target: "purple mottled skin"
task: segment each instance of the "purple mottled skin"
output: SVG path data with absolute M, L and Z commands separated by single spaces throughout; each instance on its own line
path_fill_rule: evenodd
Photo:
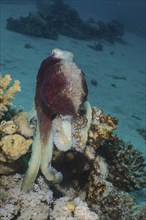
M 74 104 L 64 93 L 64 96 L 60 96 L 60 92 L 67 86 L 67 81 L 63 74 L 57 74 L 60 70 L 61 63 L 61 59 L 56 58 L 52 55 L 43 61 L 38 72 L 37 79 L 36 89 L 35 102 L 35 106 L 36 108 L 39 125 L 41 141 L 42 141 L 45 146 L 47 143 L 49 132 L 51 128 L 51 122 L 54 115 L 54 114 L 71 115 L 75 116 L 79 113 L 75 111 Z M 82 101 L 81 106 L 87 99 L 87 95 L 88 91 L 85 79 L 83 73 L 81 76 L 81 81 L 83 89 L 85 93 L 86 94 L 82 97 Z

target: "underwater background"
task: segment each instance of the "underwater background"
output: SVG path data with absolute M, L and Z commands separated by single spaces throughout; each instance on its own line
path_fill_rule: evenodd
M 126 142 L 132 144 L 134 148 L 140 151 L 146 160 L 146 60 L 146 25 L 145 21 L 146 17 L 145 10 L 146 4 L 144 0 L 130 0 L 126 1 L 110 0 L 53 0 L 0 0 L 0 71 L 3 76 L 10 74 L 13 80 L 19 80 L 21 85 L 21 92 L 17 93 L 12 104 L 18 108 L 22 107 L 25 111 L 29 111 L 33 107 L 37 74 L 41 63 L 46 57 L 50 56 L 54 48 L 59 48 L 73 53 L 75 58 L 76 65 L 82 70 L 85 75 L 89 91 L 88 98 L 90 104 L 102 110 L 105 114 L 109 114 L 113 117 L 119 118 L 118 127 L 114 132 L 120 138 Z M 144 190 L 134 193 L 138 202 L 141 206 L 145 205 Z M 92 219 L 98 219 L 96 216 Z M 120 219 L 128 219 L 124 217 Z

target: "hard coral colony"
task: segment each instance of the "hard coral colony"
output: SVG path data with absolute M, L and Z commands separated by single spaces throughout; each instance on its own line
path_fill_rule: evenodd
M 129 194 L 121 191 L 131 191 L 143 188 L 145 175 L 144 166 L 144 160 L 141 154 L 119 140 L 113 132 L 117 127 L 118 120 L 110 115 L 104 115 L 102 111 L 94 107 L 92 108 L 87 100 L 88 90 L 84 74 L 82 72 L 73 61 L 73 54 L 69 52 L 58 49 L 54 49 L 51 55 L 43 61 L 38 72 L 37 78 L 35 100 L 35 105 L 30 112 L 19 111 L 8 121 L 4 121 L 4 113 L 10 103 L 9 99 L 19 90 L 16 85 L 16 89 L 8 89 L 13 95 L 3 95 L 9 84 L 5 84 L 2 77 L 2 86 L 0 83 L 0 106 L 3 106 L 0 110 L 1 115 L 0 134 L 1 139 L 0 144 L 0 163 L 3 167 L 3 174 L 8 174 L 16 171 L 11 167 L 15 160 L 18 165 L 18 159 L 27 152 L 31 145 L 31 156 L 26 174 L 23 181 L 20 173 L 13 176 L 4 176 L 1 183 L 3 198 L 1 202 L 0 216 L 1 220 L 18 218 L 19 219 L 46 220 L 49 218 L 52 220 L 80 220 L 84 219 L 91 220 L 105 219 L 110 220 L 145 220 L 145 210 L 137 207 Z M 53 184 L 53 198 L 47 183 L 41 176 L 37 177 L 39 169 L 50 185 Z M 62 183 L 56 184 L 62 180 L 62 173 L 64 177 Z M 134 177 L 134 181 L 130 179 L 132 174 Z M 127 189 L 124 182 L 123 176 L 126 181 Z M 118 161 L 122 157 L 122 164 Z M 20 184 L 22 184 L 22 192 L 20 189 Z M 131 155 L 127 158 L 127 152 Z M 127 160 L 131 161 L 127 165 Z M 57 172 L 55 168 L 61 172 Z M 27 205 L 31 203 L 30 207 Z

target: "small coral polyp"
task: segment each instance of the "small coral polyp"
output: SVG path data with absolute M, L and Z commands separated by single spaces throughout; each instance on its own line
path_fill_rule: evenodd
M 51 168 L 51 164 L 53 149 L 54 142 L 58 148 L 62 150 L 67 150 L 71 148 L 73 143 L 77 143 L 72 139 L 81 139 L 76 141 L 80 141 L 80 148 L 84 148 L 86 143 L 91 122 L 92 116 L 92 110 L 90 105 L 87 101 L 88 90 L 85 78 L 80 69 L 76 65 L 73 61 L 73 54 L 69 52 L 58 49 L 54 49 L 51 56 L 50 56 L 43 61 L 38 72 L 37 79 L 35 99 L 35 108 L 37 115 L 37 126 L 33 143 L 32 148 L 32 153 L 27 172 L 24 181 L 22 188 L 25 192 L 26 191 L 30 190 L 33 186 L 37 175 L 39 170 L 40 169 L 47 180 L 51 183 L 56 183 L 60 181 L 62 177 L 56 170 Z M 84 124 L 83 128 L 75 126 L 75 121 L 78 116 L 82 122 L 78 124 Z M 72 131 L 73 127 L 76 128 L 74 135 L 72 135 Z M 86 112 L 83 114 L 82 112 Z

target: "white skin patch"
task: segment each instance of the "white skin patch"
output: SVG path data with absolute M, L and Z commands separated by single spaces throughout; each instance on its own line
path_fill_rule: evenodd
M 73 53 L 67 51 L 61 50 L 58 48 L 54 49 L 53 48 L 52 54 L 55 58 L 59 58 L 63 60 L 69 61 L 73 61 L 74 56 Z

